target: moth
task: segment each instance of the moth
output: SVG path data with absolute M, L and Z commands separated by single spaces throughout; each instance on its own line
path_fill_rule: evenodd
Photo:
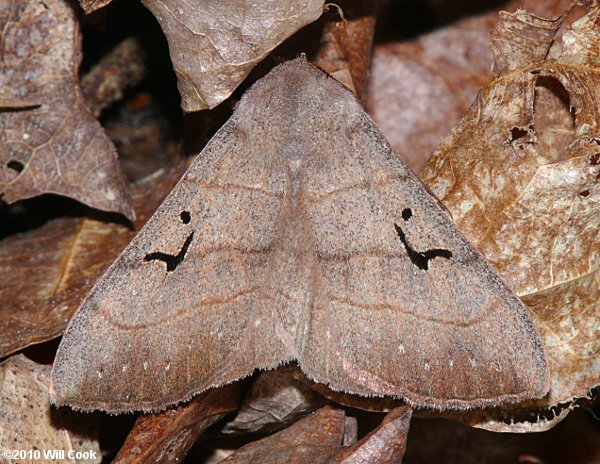
M 309 378 L 336 390 L 363 395 L 401 397 L 410 404 L 441 409 L 482 407 L 543 396 L 549 389 L 548 366 L 540 336 L 526 308 L 483 257 L 468 241 L 386 140 L 349 90 L 301 57 L 278 66 L 246 92 L 231 118 L 206 146 L 158 210 L 90 292 L 70 322 L 53 365 L 51 393 L 52 402 L 84 410 L 99 409 L 115 413 L 134 410 L 156 411 L 201 392 L 295 359 Z

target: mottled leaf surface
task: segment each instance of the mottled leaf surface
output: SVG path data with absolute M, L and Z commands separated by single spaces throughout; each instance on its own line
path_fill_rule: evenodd
M 84 103 L 78 83 L 78 68 L 81 57 L 81 41 L 78 21 L 72 4 L 66 0 L 28 1 L 7 0 L 0 4 L 1 55 L 0 66 L 0 194 L 3 200 L 10 203 L 45 193 L 53 193 L 68 196 L 95 208 L 122 213 L 131 219 L 134 215 L 130 198 L 119 167 L 115 149 L 98 122 Z
M 516 15 L 504 15 L 495 35 L 496 61 L 502 63 L 521 63 L 522 67 L 501 75 L 483 89 L 462 122 L 443 142 L 423 172 L 423 177 L 433 192 L 449 209 L 460 228 L 497 268 L 530 309 L 543 336 L 550 364 L 552 379 L 550 393 L 544 399 L 520 404 L 518 408 L 545 408 L 587 395 L 600 379 L 600 274 L 599 207 L 600 143 L 598 107 L 600 82 L 600 33 L 598 28 L 599 8 L 595 5 L 586 16 L 575 22 L 562 38 L 562 54 L 555 59 L 540 60 L 542 44 L 549 50 L 552 40 L 547 23 L 521 12 Z M 537 38 L 528 61 L 523 48 L 511 46 L 516 28 L 530 38 Z M 506 69 L 507 64 L 500 64 L 498 70 Z
M 399 152 L 407 164 L 417 172 L 423 167 L 444 136 L 457 124 L 469 108 L 479 89 L 489 83 L 494 77 L 492 73 L 493 56 L 490 46 L 490 34 L 499 19 L 498 10 L 492 10 L 462 19 L 407 40 L 387 40 L 378 42 L 374 49 L 368 89 L 367 109 L 386 137 Z M 519 6 L 524 9 L 533 8 L 538 15 L 554 16 L 561 13 L 569 4 L 571 0 L 531 0 L 519 1 L 513 0 L 506 3 L 501 7 L 513 12 Z M 453 7 L 440 2 L 428 1 L 429 7 L 448 13 Z M 390 21 L 385 7 L 379 20 L 384 24 Z M 461 2 L 462 7 L 467 4 L 475 5 L 480 2 Z M 401 35 L 405 32 L 397 27 L 393 31 Z M 391 13 L 395 11 L 395 5 L 390 5 Z M 422 21 L 431 19 L 425 16 Z
M 58 410 L 50 405 L 48 393 L 50 366 L 38 364 L 28 359 L 23 355 L 17 355 L 0 364 L 0 431 L 0 450 L 21 450 L 33 452 L 35 450 L 64 450 L 66 459 L 31 459 L 31 455 L 25 459 L 5 460 L 1 462 L 15 462 L 30 464 L 42 462 L 47 463 L 73 464 L 77 463 L 94 464 L 100 463 L 102 458 L 98 441 L 99 423 L 99 416 L 92 414 L 83 415 L 64 408 Z M 68 456 L 68 452 L 95 452 L 95 459 L 76 459 Z
M 229 96 L 253 68 L 261 60 L 280 43 L 300 28 L 316 20 L 322 13 L 324 0 L 143 0 L 144 5 L 154 14 L 161 26 L 169 43 L 171 59 L 178 78 L 178 87 L 182 98 L 181 105 L 184 110 L 189 112 L 215 107 Z

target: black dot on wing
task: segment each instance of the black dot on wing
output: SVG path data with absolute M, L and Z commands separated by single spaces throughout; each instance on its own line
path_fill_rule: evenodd
M 190 222 L 191 218 L 189 211 L 183 211 L 180 213 L 180 217 L 181 221 L 185 224 L 187 224 Z
M 406 221 L 412 217 L 412 210 L 409 208 L 405 208 L 402 212 L 402 218 Z

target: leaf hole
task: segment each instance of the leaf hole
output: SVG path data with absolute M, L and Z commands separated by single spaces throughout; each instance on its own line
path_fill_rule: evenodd
M 589 188 L 580 192 L 579 195 L 581 198 L 585 198 L 589 197 L 590 193 L 591 193 Z
M 183 211 L 180 213 L 180 217 L 181 221 L 185 224 L 187 224 L 190 222 L 191 218 L 190 212 L 188 211 Z
M 406 221 L 412 217 L 412 210 L 409 208 L 405 208 L 402 212 L 402 219 Z
M 511 137 L 510 141 L 511 143 L 527 135 L 528 131 L 523 129 L 519 127 L 513 127 L 510 132 L 511 136 Z
M 18 173 L 22 172 L 24 168 L 24 164 L 22 162 L 15 160 L 10 160 L 6 165 L 6 167 Z

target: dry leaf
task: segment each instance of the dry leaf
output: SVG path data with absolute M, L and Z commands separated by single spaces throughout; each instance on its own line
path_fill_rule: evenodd
M 28 1 L 3 1 L 0 7 L 1 46 L 0 81 L 0 159 L 0 191 L 3 200 L 10 203 L 45 193 L 55 193 L 71 197 L 98 209 L 122 213 L 132 219 L 134 215 L 129 196 L 119 167 L 115 149 L 99 124 L 84 103 L 78 83 L 77 69 L 80 61 L 81 45 L 79 28 L 74 11 L 68 0 Z
M 531 63 L 543 55 L 541 43 L 545 40 L 547 50 L 552 46 L 547 23 L 527 16 L 524 12 L 503 16 L 503 21 L 495 35 L 495 48 L 499 63 L 521 62 L 525 66 L 499 77 L 481 91 L 476 102 L 460 124 L 444 141 L 423 172 L 423 179 L 448 208 L 461 229 L 495 266 L 527 305 L 536 319 L 545 342 L 552 375 L 550 394 L 541 400 L 522 403 L 517 408 L 543 409 L 587 395 L 600 379 L 600 272 L 599 209 L 600 143 L 598 102 L 600 98 L 600 32 L 597 27 L 600 10 L 596 4 L 586 16 L 574 23 L 562 39 L 562 54 L 559 58 Z M 524 54 L 524 48 L 512 42 L 516 29 L 536 45 L 529 60 Z M 504 423 L 489 424 L 485 426 L 500 430 L 512 429 Z M 512 31 L 508 37 L 502 36 L 503 31 Z
M 323 30 L 320 49 L 313 63 L 326 71 L 352 91 L 364 105 L 366 99 L 367 81 L 369 71 L 374 31 L 375 27 L 376 1 L 366 2 L 361 2 L 353 0 L 346 0 L 331 4 L 329 8 L 336 7 L 340 16 L 339 21 L 328 21 Z
M 497 76 L 514 71 L 533 62 L 538 62 L 545 59 L 549 51 L 556 33 L 561 26 L 564 18 L 576 4 L 572 3 L 562 16 L 555 19 L 544 19 L 520 9 L 513 13 L 503 11 L 499 13 L 500 18 L 495 28 L 490 35 L 491 48 L 494 56 L 493 73 Z
M 23 355 L 17 355 L 0 364 L 0 398 L 0 449 L 4 451 L 20 450 L 34 452 L 39 449 L 39 458 L 32 455 L 24 459 L 18 458 L 11 460 L 4 454 L 5 462 L 32 463 L 100 463 L 102 458 L 98 442 L 99 415 L 77 413 L 64 408 L 58 410 L 50 406 L 48 393 L 50 370 L 50 366 L 38 364 L 28 359 Z M 44 451 L 64 450 L 65 454 L 64 458 L 49 459 L 44 457 Z M 73 453 L 81 453 L 80 458 L 70 457 Z M 84 458 L 86 452 L 89 459 Z
M 135 85 L 141 81 L 147 73 L 147 63 L 148 59 L 139 39 L 135 38 L 128 38 L 119 44 L 98 62 L 91 71 L 82 78 L 81 83 L 82 93 L 87 104 L 98 118 L 106 107 L 122 98 L 126 88 Z
M 154 179 L 148 178 L 133 186 L 132 192 L 138 215 L 135 225 L 136 230 L 120 223 L 106 222 L 106 218 L 76 217 L 56 219 L 36 229 L 0 240 L 0 273 L 4 276 L 0 292 L 0 358 L 31 344 L 45 341 L 60 335 L 83 297 L 153 212 L 176 182 L 183 171 L 183 166 L 164 171 Z
M 240 384 L 236 383 L 217 389 L 210 390 L 197 396 L 187 403 L 156 414 L 142 414 L 137 420 L 134 426 L 113 462 L 115 464 L 168 463 L 176 463 L 181 462 L 191 447 L 203 431 L 229 413 L 239 409 Z
M 352 423 L 345 420 L 343 411 L 326 406 L 282 431 L 242 447 L 222 462 L 224 464 L 242 463 L 269 464 L 283 463 L 288 464 L 300 463 L 323 464 L 361 463 L 370 464 L 400 463 L 405 450 L 406 440 L 411 414 L 410 408 L 404 407 L 392 411 L 377 428 L 358 442 L 343 446 L 344 438 L 352 437 L 353 433 L 345 434 L 345 426 Z
M 107 5 L 113 1 L 111 0 L 79 0 L 80 5 L 85 12 L 89 14 Z
M 425 164 L 441 140 L 466 112 L 481 87 L 488 84 L 493 78 L 491 71 L 493 60 L 488 36 L 498 20 L 498 12 L 494 10 L 453 23 L 408 41 L 387 41 L 379 43 L 374 50 L 368 90 L 368 110 L 386 137 L 399 152 L 410 167 L 418 172 Z M 538 14 L 555 15 L 555 11 L 562 12 L 571 0 L 540 1 L 536 0 L 514 0 L 506 3 L 505 8 L 514 10 L 519 4 L 535 7 Z M 430 2 L 440 10 L 447 11 L 455 6 L 453 2 Z M 388 19 L 384 9 L 380 21 L 384 22 Z
M 298 380 L 294 377 L 300 369 L 294 365 L 287 365 L 274 370 L 261 372 L 253 382 L 250 390 L 246 396 L 235 419 L 225 425 L 222 431 L 226 433 L 253 432 L 272 432 L 290 424 L 308 413 L 312 412 L 328 403 L 327 399 L 315 392 L 304 382 Z
M 226 99 L 254 67 L 259 62 L 279 44 L 299 29 L 315 20 L 322 14 L 324 0 L 266 0 L 258 1 L 240 0 L 225 2 L 218 0 L 191 1 L 187 0 L 143 0 L 143 4 L 154 14 L 161 26 L 169 43 L 171 59 L 178 78 L 178 87 L 182 98 L 181 107 L 188 112 L 213 108 Z
M 244 446 L 225 459 L 222 464 L 244 463 L 265 464 L 286 463 L 290 464 L 299 463 L 323 464 L 331 462 L 329 458 L 341 445 L 344 434 L 344 411 L 327 406 L 287 428 L 270 436 Z
M 406 42 L 379 43 L 374 49 L 368 93 L 368 111 L 389 141 L 398 151 L 410 167 L 417 171 L 421 169 L 441 139 L 459 120 L 468 108 L 478 89 L 490 81 L 492 77 L 490 70 L 492 58 L 489 48 L 489 32 L 497 20 L 497 11 L 484 15 L 467 19 Z
M 387 415 L 379 426 L 357 443 L 338 451 L 338 455 L 331 462 L 339 464 L 400 464 L 406 449 L 407 436 L 411 419 L 412 410 L 408 407 L 404 406 L 393 410 Z

